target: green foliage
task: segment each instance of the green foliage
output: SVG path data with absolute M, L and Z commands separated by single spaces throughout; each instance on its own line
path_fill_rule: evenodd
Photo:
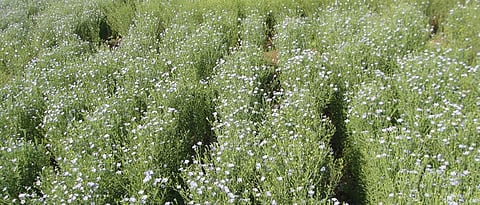
M 123 35 L 127 34 L 130 26 L 133 21 L 135 15 L 136 9 L 136 3 L 133 1 L 114 0 L 110 1 L 105 1 L 107 2 L 102 1 L 100 7 L 105 18 L 105 22 L 108 26 L 102 29 L 110 29 L 111 33 L 108 33 L 113 36 Z M 106 32 L 105 30 L 100 32 Z
M 366 83 L 353 99 L 349 120 L 349 128 L 353 134 L 358 135 L 354 140 L 368 160 L 362 167 L 362 173 L 366 184 L 368 203 L 386 203 L 402 201 L 402 203 L 434 203 L 442 201 L 458 201 L 460 197 L 466 197 L 469 201 L 477 198 L 475 192 L 467 188 L 479 182 L 472 180 L 475 176 L 468 171 L 472 165 L 467 158 L 471 157 L 459 147 L 470 146 L 473 139 L 466 133 L 475 132 L 473 128 L 459 127 L 476 124 L 469 119 L 474 119 L 471 112 L 473 108 L 474 100 L 461 93 L 471 92 L 471 89 L 461 89 L 463 83 L 459 76 L 469 77 L 468 68 L 459 64 L 455 60 L 429 54 L 424 54 L 399 60 L 401 67 L 392 78 L 384 78 L 384 83 L 379 89 L 375 89 L 379 82 Z M 451 136 L 463 136 L 453 140 Z M 456 109 L 447 109 L 452 105 Z M 448 116 L 459 116 L 454 119 Z M 407 198 L 404 194 L 411 195 Z M 449 163 L 455 160 L 455 164 Z
M 0 170 L 0 203 L 41 204 L 138 204 L 232 203 L 247 204 L 339 204 L 417 204 L 478 203 L 480 199 L 478 165 L 479 102 L 478 71 L 479 54 L 478 17 L 479 1 L 415 0 L 377 1 L 328 0 L 324 1 L 246 0 L 172 1 L 160 0 L 56 1 L 6 0 L 0 2 Z M 104 40 L 121 37 L 116 46 L 110 48 Z M 438 19 L 438 33 L 431 33 L 433 16 Z
M 13 78 L 8 73 L 4 71 L 0 71 L 0 86 L 2 86 L 7 83 L 8 83 L 11 78 Z
M 182 146 L 181 153 L 185 156 L 178 156 L 184 160 L 188 159 L 195 154 L 196 150 L 192 148 L 198 144 L 203 145 L 199 147 L 212 145 L 216 140 L 211 123 L 214 119 L 213 114 L 214 113 L 213 94 L 207 90 L 206 91 L 200 88 L 192 89 L 184 91 L 180 91 L 172 101 L 170 106 L 176 109 L 178 113 L 176 117 L 177 120 L 174 125 L 176 130 L 175 137 L 181 142 Z M 203 154 L 204 150 L 198 149 L 199 154 Z
M 464 61 L 469 65 L 474 66 L 479 64 L 480 54 L 480 39 L 478 31 L 480 27 L 478 23 L 476 23 L 480 21 L 480 16 L 476 14 L 480 8 L 480 2 L 476 1 L 456 5 L 454 8 L 445 19 L 444 30 L 445 28 L 445 44 L 451 45 L 454 50 L 454 54 L 458 59 L 462 59 Z
M 25 22 L 24 24 L 20 23 L 11 25 L 0 33 L 0 48 L 2 52 L 0 54 L 0 71 L 8 75 L 16 76 L 21 75 L 24 71 L 24 67 L 30 60 L 35 54 L 35 51 L 29 50 L 33 48 L 30 44 L 30 38 L 28 35 L 30 28 L 29 22 Z
M 0 171 L 1 186 L 4 187 L 0 194 L 1 198 L 0 201 L 4 203 L 8 203 L 18 197 L 18 199 L 24 202 L 24 199 L 31 196 L 36 197 L 41 197 L 41 193 L 35 184 L 40 180 L 40 173 L 44 167 L 48 166 L 49 162 L 45 154 L 45 149 L 38 145 L 32 142 L 10 140 L 2 142 L 2 154 L 0 158 L 2 161 L 2 168 Z

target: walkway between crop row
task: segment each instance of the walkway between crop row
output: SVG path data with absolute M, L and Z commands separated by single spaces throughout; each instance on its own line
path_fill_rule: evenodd
M 330 140 L 330 146 L 333 152 L 334 161 L 343 161 L 342 177 L 336 186 L 332 197 L 336 198 L 339 202 L 345 202 L 351 204 L 364 204 L 366 200 L 366 196 L 360 172 L 362 156 L 355 146 L 350 145 L 349 138 L 350 136 L 347 130 L 346 120 L 347 104 L 345 101 L 344 96 L 347 91 L 344 87 L 340 79 L 334 80 L 339 88 L 333 95 L 327 105 L 320 112 L 329 119 L 335 128 L 335 132 Z M 276 47 L 274 41 L 276 33 L 275 28 L 277 21 L 272 13 L 267 13 L 265 20 L 265 40 L 264 51 L 265 65 L 271 67 L 271 73 L 264 82 L 263 86 L 268 97 L 272 97 L 272 108 L 281 108 L 281 100 L 275 99 L 274 92 L 279 92 L 283 89 L 281 80 L 288 76 L 282 76 L 281 70 L 282 62 L 279 62 L 279 51 Z
M 346 121 L 347 118 L 346 113 L 347 105 L 344 100 L 345 88 L 340 88 L 334 95 L 329 103 L 323 112 L 331 121 L 335 128 L 335 132 L 330 142 L 331 147 L 334 153 L 335 160 L 339 160 L 343 159 L 344 165 L 342 172 L 342 177 L 336 188 L 334 197 L 342 202 L 346 202 L 350 204 L 363 204 L 366 200 L 366 194 L 362 184 L 362 179 L 360 174 L 360 170 L 362 157 L 360 153 L 355 146 L 349 144 L 349 140 L 350 136 L 347 130 Z

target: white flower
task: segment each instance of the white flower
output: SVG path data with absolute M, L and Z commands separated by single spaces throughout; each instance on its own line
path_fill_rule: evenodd
M 315 191 L 313 190 L 308 190 L 308 194 L 309 196 L 313 196 L 315 193 Z
M 18 198 L 22 200 L 26 197 L 26 194 L 24 193 L 22 193 L 18 195 Z
M 142 204 L 145 204 L 147 201 L 148 195 L 143 195 L 141 198 Z
M 194 181 L 190 181 L 189 185 L 190 183 L 190 188 L 193 189 L 197 187 L 198 186 L 196 182 Z
M 149 182 L 152 178 L 150 175 L 146 175 L 144 179 L 143 178 L 143 183 L 145 183 Z

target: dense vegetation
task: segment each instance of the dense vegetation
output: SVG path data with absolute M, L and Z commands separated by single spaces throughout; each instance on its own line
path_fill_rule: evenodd
M 480 203 L 480 74 L 480 0 L 398 0 L 394 1 L 312 0 L 293 1 L 281 0 L 210 0 L 200 1 L 178 0 L 64 0 L 0 0 L 0 203 L 33 204 L 93 203 L 202 204 L 339 204 L 473 204 Z

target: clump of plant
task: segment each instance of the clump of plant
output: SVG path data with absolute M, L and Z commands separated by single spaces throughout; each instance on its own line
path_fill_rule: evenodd
M 133 22 L 135 15 L 136 9 L 136 5 L 135 1 L 112 0 L 112 1 L 103 2 L 99 5 L 104 18 L 100 20 L 100 38 L 106 40 L 108 37 L 113 36 L 115 37 L 120 35 L 124 35 L 128 34 L 130 26 Z

